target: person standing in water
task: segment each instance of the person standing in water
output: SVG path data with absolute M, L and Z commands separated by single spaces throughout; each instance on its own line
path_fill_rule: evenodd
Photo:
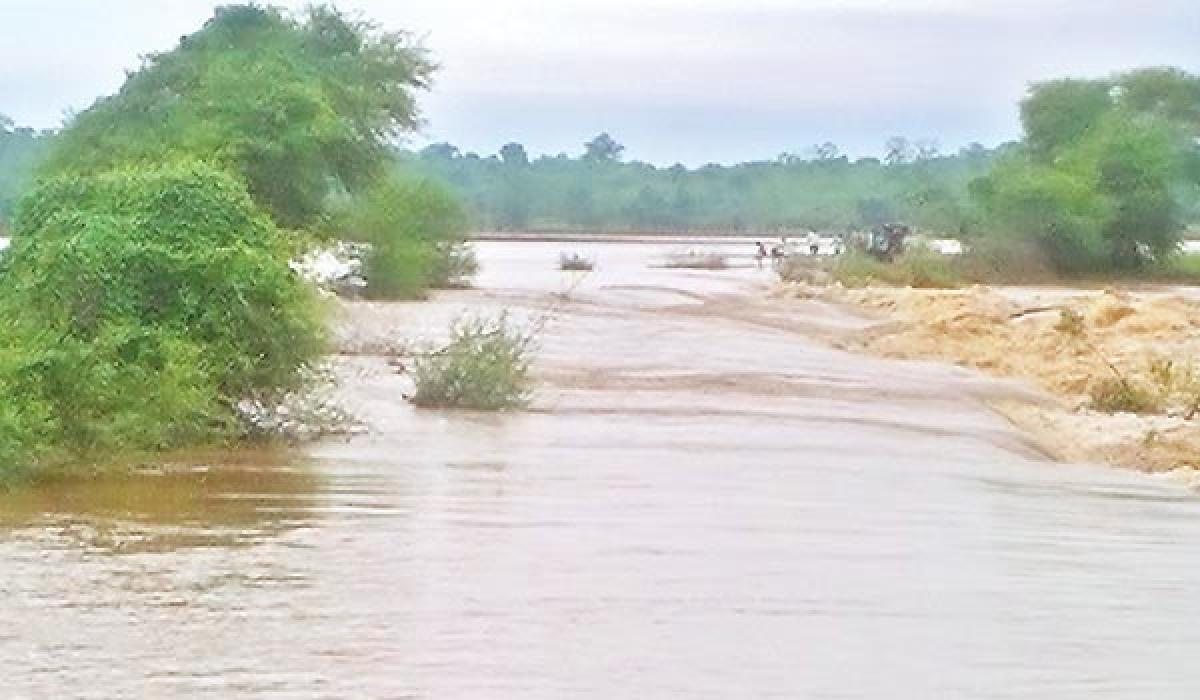
M 764 245 L 760 240 L 755 242 L 756 247 L 755 258 L 757 263 L 758 269 L 762 269 L 764 260 L 768 257 L 768 252 Z

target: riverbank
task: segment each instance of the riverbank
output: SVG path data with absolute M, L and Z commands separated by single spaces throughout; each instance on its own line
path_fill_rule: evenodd
M 865 329 L 850 331 L 834 341 L 838 347 L 888 358 L 936 360 L 981 370 L 992 375 L 1031 381 L 1054 399 L 1050 403 L 1004 400 L 991 402 L 994 408 L 1037 440 L 1052 456 L 1068 462 L 1096 462 L 1154 472 L 1178 470 L 1185 474 L 1200 465 L 1200 426 L 1195 415 L 1200 396 L 1200 304 L 1193 291 L 1184 289 L 1094 290 L 1019 287 L 1003 288 L 975 287 L 962 290 L 922 290 L 878 287 L 861 289 L 786 283 L 773 291 L 775 297 L 819 299 L 846 305 L 876 321 Z

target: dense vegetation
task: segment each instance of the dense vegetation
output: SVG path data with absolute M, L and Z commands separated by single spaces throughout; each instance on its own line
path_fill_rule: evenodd
M 1021 146 L 1000 160 L 989 175 L 971 184 L 973 199 L 980 209 L 981 230 L 990 238 L 1035 246 L 1060 271 L 1074 273 L 1143 268 L 1172 257 L 1187 223 L 1200 216 L 1200 78 L 1174 69 L 1147 69 L 1100 80 L 1058 80 L 1034 85 L 1020 107 L 1025 136 Z
M 405 271 L 426 285 L 444 273 L 443 238 L 456 241 L 465 225 L 452 200 L 438 201 L 439 188 L 389 185 L 395 135 L 417 124 L 414 90 L 426 87 L 433 66 L 405 33 L 386 33 L 324 7 L 311 8 L 299 20 L 273 8 L 245 5 L 219 8 L 213 18 L 171 52 L 149 56 L 115 96 L 102 98 L 54 135 L 43 158 L 44 137 L 3 124 L 0 181 L 12 190 L 26 188 L 37 160 L 39 182 L 17 205 L 11 219 L 12 247 L 0 260 L 0 388 L 0 485 L 72 466 L 109 463 L 119 453 L 151 452 L 217 442 L 243 434 L 238 404 L 245 399 L 268 403 L 305 383 L 310 365 L 324 350 L 324 319 L 315 292 L 289 268 L 289 261 L 305 244 L 322 235 L 344 234 L 337 223 L 363 209 L 377 214 L 368 233 L 379 251 L 416 259 Z M 388 222 L 383 216 L 419 216 L 422 222 Z
M 268 398 L 299 385 L 303 370 L 322 351 L 323 323 L 313 291 L 288 269 L 285 243 L 272 222 L 253 205 L 241 183 L 226 173 L 195 162 L 153 169 L 117 170 L 94 176 L 63 176 L 45 182 L 24 200 L 14 226 L 17 235 L 0 268 L 3 358 L 0 373 L 6 404 L 0 419 L 0 481 L 9 481 L 36 468 L 106 457 L 117 451 L 165 450 L 207 442 L 236 435 L 236 403 L 245 397 Z
M 17 201 L 29 185 L 34 171 L 47 149 L 51 135 L 27 127 L 17 128 L 10 118 L 0 113 L 0 236 L 4 233 Z
M 494 317 L 464 317 L 452 322 L 448 343 L 435 351 L 424 353 L 416 358 L 412 372 L 416 390 L 411 400 L 416 406 L 436 408 L 454 408 L 474 410 L 503 410 L 520 408 L 529 401 L 532 384 L 530 369 L 532 364 L 534 339 L 530 331 L 515 324 L 504 314 Z
M 408 161 L 451 184 L 469 202 L 480 226 L 499 230 L 564 229 L 706 231 L 853 230 L 899 219 L 928 232 L 965 238 L 987 259 L 975 260 L 1001 274 L 1046 264 L 1058 274 L 1141 270 L 1169 263 L 1188 224 L 1200 224 L 1200 78 L 1172 68 L 1154 68 L 1093 80 L 1068 79 L 1035 84 L 1021 104 L 1024 139 L 990 150 L 976 144 L 951 155 L 941 155 L 933 143 L 890 138 L 883 158 L 848 159 L 831 143 L 815 146 L 803 157 L 786 153 L 771 161 L 691 169 L 622 161 L 624 147 L 604 133 L 587 143 L 580 155 L 530 158 L 522 144 L 508 143 L 493 157 L 462 152 L 450 144 L 435 144 L 408 156 Z
M 450 144 L 435 144 L 408 156 L 409 162 L 451 184 L 468 202 L 478 226 L 493 230 L 556 229 L 738 231 L 763 231 L 779 229 L 845 229 L 869 227 L 892 220 L 905 220 L 928 229 L 955 234 L 969 221 L 967 194 L 970 181 L 987 173 L 992 162 L 1009 147 L 991 151 L 976 143 L 953 155 L 941 155 L 933 143 L 894 138 L 887 141 L 884 158 L 848 159 L 832 143 L 815 146 L 807 156 L 784 154 L 774 160 L 726 166 L 714 164 L 691 170 L 679 165 L 663 168 L 646 163 L 621 161 L 624 148 L 605 133 L 587 143 L 578 158 L 564 154 L 530 160 L 522 144 L 508 143 L 494 156 L 464 154 Z
M 376 182 L 373 186 L 333 207 L 328 223 L 332 236 L 370 244 L 364 261 L 368 295 L 377 298 L 400 299 L 421 298 L 428 288 L 463 286 L 476 271 L 476 261 L 466 242 L 468 219 L 461 202 L 442 184 L 428 178 L 397 172 Z
M 131 74 L 117 94 L 103 99 L 75 118 L 57 140 L 45 171 L 91 173 L 126 164 L 157 163 L 182 155 L 215 162 L 244 179 L 254 200 L 285 227 L 309 227 L 320 218 L 331 192 L 364 189 L 382 173 L 391 156 L 393 137 L 416 126 L 418 118 L 414 90 L 427 88 L 434 66 L 407 33 L 382 31 L 323 6 L 312 7 L 298 20 L 276 8 L 238 5 L 221 7 L 199 32 L 183 38 L 176 50 L 148 56 L 142 68 Z

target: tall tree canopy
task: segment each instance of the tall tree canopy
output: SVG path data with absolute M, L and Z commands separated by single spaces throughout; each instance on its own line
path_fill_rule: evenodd
M 624 151 L 624 146 L 620 144 L 607 133 L 601 133 L 585 144 L 585 159 L 598 162 L 611 161 L 619 161 Z
M 973 192 L 991 228 L 1002 234 L 1024 238 L 1042 246 L 1061 270 L 1080 271 L 1111 267 L 1133 267 L 1175 251 L 1186 222 L 1197 215 L 1200 151 L 1200 77 L 1170 67 L 1134 71 L 1101 80 L 1060 80 L 1033 85 L 1021 106 L 1025 136 L 1024 147 L 973 186 Z
M 967 187 L 971 180 L 986 173 L 997 152 L 976 144 L 958 154 L 939 155 L 928 140 L 920 156 L 906 139 L 895 139 L 907 155 L 886 166 L 874 157 L 850 161 L 834 143 L 821 143 L 807 157 L 788 153 L 775 160 L 689 169 L 679 164 L 664 169 L 642 162 L 617 160 L 623 149 L 611 136 L 604 134 L 586 143 L 578 157 L 562 155 L 530 159 L 522 144 L 506 143 L 495 156 L 464 155 L 454 145 L 439 143 L 407 156 L 416 168 L 444 180 L 461 193 L 479 226 L 501 229 L 548 229 L 593 228 L 612 230 L 757 230 L 864 227 L 899 219 L 931 230 L 956 234 L 968 222 Z
M 183 37 L 176 49 L 146 57 L 142 68 L 130 74 L 118 94 L 101 99 L 68 123 L 47 163 L 47 172 L 93 173 L 131 162 L 156 163 L 180 157 L 198 157 L 228 168 L 245 180 L 253 198 L 286 227 L 311 225 L 331 191 L 360 189 L 382 171 L 397 136 L 418 126 L 419 116 L 413 92 L 428 88 L 435 66 L 408 32 L 389 32 L 325 6 L 314 6 L 296 18 L 275 7 L 246 4 L 221 7 L 199 32 Z

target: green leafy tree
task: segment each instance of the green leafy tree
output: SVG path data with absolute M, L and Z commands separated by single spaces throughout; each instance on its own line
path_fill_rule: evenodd
M 1179 126 L 1188 134 L 1200 136 L 1200 77 L 1172 67 L 1161 67 L 1137 70 L 1120 76 L 1116 84 L 1118 89 L 1117 98 L 1119 103 L 1134 113 L 1153 115 Z
M 1112 106 L 1111 82 L 1073 79 L 1063 79 L 1033 84 L 1028 95 L 1020 104 L 1021 121 L 1025 132 L 1025 140 L 1032 157 L 1045 161 L 1052 159 L 1060 150 L 1076 143 L 1091 130 Z
M 502 162 L 507 166 L 512 167 L 523 168 L 529 166 L 529 159 L 526 150 L 522 144 L 513 142 L 504 145 L 499 152 L 499 156 Z
M 1096 187 L 1109 201 L 1110 215 L 1103 228 L 1112 264 L 1116 267 L 1136 266 L 1144 262 L 1147 256 L 1158 257 L 1172 254 L 1178 245 L 1182 226 L 1171 190 L 1175 158 L 1168 129 L 1143 122 L 1118 113 L 1113 115 L 1099 127 L 1098 132 L 1086 146 L 1089 159 L 1094 162 Z
M 625 148 L 605 132 L 600 134 L 585 144 L 585 150 L 584 159 L 593 162 L 614 162 L 620 160 Z
M 1026 135 L 1024 148 L 972 188 L 988 226 L 1037 242 L 1061 271 L 1073 272 L 1088 270 L 1137 268 L 1175 255 L 1185 222 L 1178 195 L 1196 182 L 1187 164 L 1197 157 L 1194 116 L 1200 114 L 1199 79 L 1173 69 L 1150 69 L 1094 81 L 1064 80 L 1035 84 L 1021 106 Z
M 1100 269 L 1107 256 L 1102 234 L 1106 212 L 1106 203 L 1086 177 L 1029 162 L 1021 157 L 999 163 L 991 175 L 972 184 L 972 195 L 986 216 L 989 233 L 1018 246 L 1028 242 L 1049 258 L 1054 267 L 1063 272 L 1081 273 Z
M 277 8 L 249 4 L 220 7 L 200 31 L 183 38 L 173 51 L 149 55 L 115 95 L 99 100 L 68 123 L 48 161 L 47 172 L 97 173 L 123 163 L 157 163 L 182 155 L 201 158 L 229 168 L 245 180 L 253 197 L 283 226 L 302 227 L 314 223 L 331 191 L 361 189 L 383 173 L 395 138 L 419 124 L 414 92 L 428 87 L 434 66 L 408 33 L 384 31 L 325 6 L 312 6 L 302 18 L 293 18 Z
M 767 232 L 814 227 L 844 229 L 865 225 L 858 206 L 861 200 L 877 200 L 890 213 L 881 221 L 902 221 L 941 233 L 957 233 L 964 227 L 968 212 L 967 184 L 987 171 L 995 153 L 980 146 L 968 154 L 908 160 L 913 148 L 903 139 L 904 160 L 885 168 L 874 158 L 849 162 L 831 144 L 813 158 L 686 168 L 682 164 L 660 169 L 644 163 L 582 157 L 542 157 L 523 165 L 515 146 L 505 146 L 496 157 L 462 158 L 451 144 L 438 144 L 408 156 L 412 166 L 445 182 L 463 197 L 479 225 L 507 228 L 598 228 L 608 230 L 753 230 Z

